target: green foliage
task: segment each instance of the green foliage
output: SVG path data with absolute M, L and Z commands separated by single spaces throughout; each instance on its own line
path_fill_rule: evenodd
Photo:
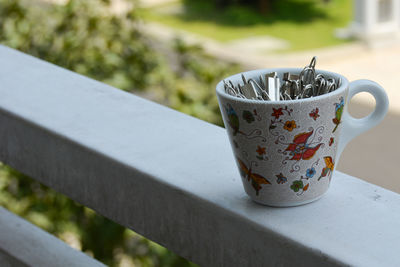
M 0 0 L 0 43 L 9 46 L 77 72 L 125 90 L 137 92 L 181 111 L 214 123 L 222 124 L 215 94 L 215 84 L 223 77 L 238 71 L 238 67 L 219 62 L 203 53 L 200 47 L 187 45 L 177 39 L 173 46 L 167 49 L 166 56 L 153 48 L 156 41 L 146 37 L 138 30 L 136 10 L 122 16 L 110 14 L 107 0 L 71 0 L 64 7 L 22 0 Z M 33 180 L 4 165 L 0 165 L 0 205 L 21 216 L 105 263 L 112 266 L 129 263 L 138 266 L 195 266 L 193 264 L 158 245 L 78 204 Z M 167 58 L 172 57 L 172 62 Z
M 146 90 L 155 100 L 169 105 L 174 108 L 213 123 L 221 124 L 217 103 L 214 92 L 215 84 L 222 78 L 237 71 L 237 66 L 232 67 L 205 55 L 200 48 L 193 49 L 194 46 L 187 46 L 181 41 L 177 41 L 172 53 L 176 55 L 178 64 L 176 72 L 170 68 L 162 55 L 151 48 L 154 42 L 142 34 L 137 28 L 137 13 L 133 11 L 123 16 L 117 16 L 110 14 L 106 4 L 99 0 L 71 0 L 64 6 L 22 4 L 24 1 L 0 0 L 0 42 L 6 45 L 79 73 L 96 79 L 121 89 L 131 91 L 139 89 Z
M 187 45 L 179 39 L 175 39 L 174 48 L 177 53 L 178 61 L 178 70 L 175 81 L 175 85 L 167 95 L 168 105 L 190 115 L 197 117 L 203 120 L 211 122 L 222 126 L 222 122 L 215 92 L 215 85 L 224 77 L 239 72 L 239 66 L 235 64 L 229 64 L 229 68 L 225 62 L 217 61 L 213 58 L 206 55 L 203 51 L 201 47 L 194 45 Z
M 299 4 L 299 1 L 287 0 L 230 0 L 204 0 L 212 3 L 216 7 L 222 9 L 228 8 L 232 6 L 246 6 L 251 8 L 258 13 L 265 15 L 274 15 L 279 9 L 282 4 L 288 6 L 295 4 Z M 320 0 L 303 0 L 299 5 L 308 6 L 313 5 Z M 323 0 L 325 3 L 331 0 Z M 303 15 L 308 15 L 307 13 Z M 296 13 L 296 17 L 298 17 Z
M 209 0 L 199 2 L 195 0 L 183 0 L 183 4 L 185 8 L 185 13 L 182 15 L 188 20 L 210 20 L 223 25 L 246 26 L 260 24 L 268 24 L 281 21 L 300 23 L 306 23 L 318 19 L 329 19 L 332 5 L 337 5 L 337 3 L 331 3 L 330 5 L 320 3 L 323 1 L 309 0 L 291 0 L 275 1 L 273 4 L 274 12 L 264 15 L 259 13 L 257 8 L 252 5 L 241 5 L 233 3 L 225 5 L 222 9 L 217 9 L 213 3 Z
M 184 16 L 189 20 L 204 19 L 212 20 L 218 23 L 228 25 L 242 26 L 273 23 L 277 21 L 284 21 L 300 23 L 305 23 L 317 19 L 327 19 L 329 16 L 327 12 L 326 5 L 321 5 L 321 1 L 311 0 L 292 0 L 274 1 L 272 6 L 274 10 L 266 15 L 259 12 L 258 3 L 257 1 L 227 1 L 228 3 L 219 9 L 215 5 L 213 0 L 198 1 L 194 0 L 183 0 L 183 4 L 185 8 L 185 12 Z
M 254 7 L 235 4 L 222 7 L 217 9 L 211 0 L 198 1 L 194 0 L 181 0 L 177 3 L 159 6 L 140 11 L 146 19 L 167 25 L 171 27 L 188 31 L 222 42 L 226 42 L 258 36 L 272 36 L 287 41 L 290 45 L 289 51 L 306 50 L 346 43 L 348 41 L 335 38 L 335 29 L 345 27 L 349 24 L 352 16 L 352 2 L 347 0 L 332 0 L 328 2 L 313 0 L 283 0 L 274 2 L 274 11 L 265 15 L 259 13 Z M 180 2 L 182 6 L 182 12 L 169 12 L 164 11 L 175 8 Z
M 135 24 L 135 13 L 131 13 L 125 17 L 118 17 L 110 13 L 107 8 L 108 5 L 98 0 L 71 0 L 64 6 L 56 6 L 37 3 L 31 3 L 23 5 L 23 1 L 7 0 L 0 0 L 0 41 L 4 44 L 74 71 L 105 82 L 125 90 L 141 89 L 149 85 L 149 80 L 158 63 L 156 58 L 149 47 L 149 42 L 138 30 Z
M 46 230 L 105 263 L 112 266 L 117 266 L 124 261 L 136 266 L 176 266 L 189 267 L 195 265 L 172 253 L 160 246 L 121 226 L 97 214 L 92 210 L 76 203 L 64 196 L 46 187 L 26 176 L 4 165 L 0 165 L 0 205 L 17 214 Z

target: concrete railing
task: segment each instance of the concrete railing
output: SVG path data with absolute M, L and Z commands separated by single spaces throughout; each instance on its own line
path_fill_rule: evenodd
M 0 160 L 120 224 L 126 226 L 200 265 L 207 266 L 400 266 L 400 259 L 397 255 L 400 244 L 400 195 L 339 172 L 335 173 L 328 193 L 319 201 L 303 206 L 291 208 L 270 208 L 253 203 L 244 193 L 224 129 L 207 123 L 71 72 L 5 47 L 0 47 Z
M 0 207 L 0 267 L 24 267 L 29 266 L 52 267 L 78 267 L 82 266 L 89 267 L 103 267 L 106 266 L 81 252 L 77 251 L 58 239 L 15 215 Z

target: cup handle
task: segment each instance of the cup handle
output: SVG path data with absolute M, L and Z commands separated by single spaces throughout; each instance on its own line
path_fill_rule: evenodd
M 348 95 L 347 100 L 342 118 L 342 128 L 340 140 L 338 146 L 337 162 L 346 145 L 355 137 L 368 130 L 375 126 L 381 122 L 385 116 L 388 110 L 389 101 L 386 93 L 384 89 L 378 84 L 372 81 L 368 80 L 358 80 L 350 83 L 349 87 L 349 91 Z M 359 119 L 352 117 L 347 110 L 347 106 L 348 106 L 352 97 L 361 92 L 365 92 L 369 93 L 374 97 L 376 102 L 376 106 L 373 112 L 367 116 Z

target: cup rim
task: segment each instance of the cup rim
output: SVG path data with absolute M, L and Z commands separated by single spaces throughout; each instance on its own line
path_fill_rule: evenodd
M 299 103 L 310 102 L 323 99 L 342 94 L 349 87 L 349 82 L 347 78 L 342 75 L 337 73 L 319 69 L 315 69 L 316 73 L 321 74 L 332 77 L 341 79 L 341 85 L 337 89 L 332 92 L 314 97 L 307 98 L 294 100 L 267 101 L 263 100 L 244 99 L 230 95 L 225 92 L 224 87 L 223 80 L 231 80 L 235 82 L 242 81 L 241 74 L 245 75 L 246 78 L 259 76 L 262 73 L 268 73 L 273 72 L 282 73 L 287 72 L 296 73 L 300 73 L 304 68 L 266 68 L 264 69 L 259 69 L 243 72 L 238 73 L 227 77 L 219 82 L 216 87 L 216 92 L 219 96 L 239 102 L 247 103 L 260 104 L 290 104 Z

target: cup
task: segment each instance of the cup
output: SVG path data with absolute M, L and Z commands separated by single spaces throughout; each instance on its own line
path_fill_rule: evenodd
M 246 193 L 256 202 L 265 205 L 283 207 L 302 205 L 319 199 L 328 189 L 335 167 L 344 148 L 350 140 L 378 124 L 384 117 L 388 109 L 388 98 L 383 88 L 373 81 L 365 80 L 358 80 L 350 83 L 343 75 L 327 71 L 315 70 L 327 78 L 341 79 L 341 86 L 330 93 L 305 99 L 278 101 L 263 101 L 238 98 L 225 93 L 223 81 L 218 83 L 216 91 L 223 119 Z M 347 105 L 352 97 L 361 92 L 367 92 L 373 95 L 376 101 L 375 110 L 369 115 L 360 119 L 353 118 L 347 111 Z M 280 80 L 285 72 L 299 74 L 303 69 L 287 68 L 248 71 L 243 73 L 246 78 L 256 78 L 266 73 L 277 72 Z M 236 84 L 242 83 L 241 73 L 226 78 Z

